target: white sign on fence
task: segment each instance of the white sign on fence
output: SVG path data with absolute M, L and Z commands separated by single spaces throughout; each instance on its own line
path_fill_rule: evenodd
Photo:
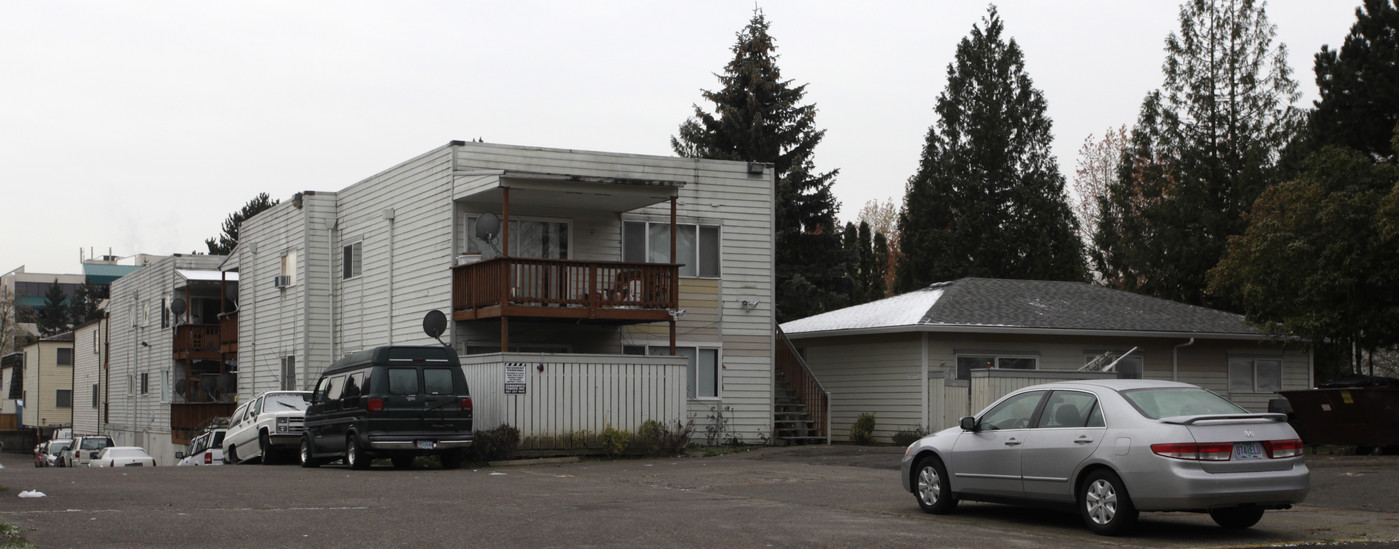
M 505 371 L 504 394 L 513 395 L 523 395 L 527 393 L 526 386 L 526 369 L 527 365 L 524 363 L 504 363 Z

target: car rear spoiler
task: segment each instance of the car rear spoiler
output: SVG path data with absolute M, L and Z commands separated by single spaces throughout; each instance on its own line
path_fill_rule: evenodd
M 1165 417 L 1158 420 L 1163 423 L 1190 425 L 1203 421 L 1253 420 L 1279 422 L 1286 422 L 1287 418 L 1285 414 L 1277 413 L 1251 413 L 1247 414 L 1221 414 L 1199 415 Z

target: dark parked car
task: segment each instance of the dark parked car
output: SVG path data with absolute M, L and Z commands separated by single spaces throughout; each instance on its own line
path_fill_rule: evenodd
M 926 512 L 938 514 L 953 512 L 959 499 L 1075 506 L 1086 525 L 1096 533 L 1111 535 L 1127 532 L 1142 511 L 1206 511 L 1221 527 L 1249 528 L 1258 522 L 1266 509 L 1284 509 L 1304 500 L 1309 488 L 1309 472 L 1302 458 L 1302 442 L 1282 414 L 1252 414 L 1212 392 L 1184 383 L 1144 380 L 1096 380 L 1052 383 L 1024 388 L 1005 396 L 975 417 L 962 418 L 959 426 L 926 436 L 909 446 L 902 462 L 902 483 Z
M 446 347 L 385 346 L 352 354 L 328 367 L 318 381 L 305 414 L 305 431 L 301 441 L 300 462 L 306 468 L 342 458 L 352 469 L 368 468 L 373 457 L 388 457 L 398 469 L 410 466 L 415 455 L 438 455 L 444 468 L 458 468 L 473 440 L 473 407 L 467 383 L 455 351 Z

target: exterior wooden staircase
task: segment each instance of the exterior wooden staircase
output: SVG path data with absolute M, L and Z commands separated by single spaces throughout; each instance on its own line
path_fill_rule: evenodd
M 778 444 L 807 444 L 820 442 L 829 444 L 829 394 L 821 386 L 779 327 L 777 331 L 777 346 L 774 385 L 774 438 Z

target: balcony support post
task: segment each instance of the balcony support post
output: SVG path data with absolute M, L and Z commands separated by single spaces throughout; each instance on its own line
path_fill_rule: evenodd
M 676 262 L 677 240 L 677 196 L 670 196 L 670 232 L 669 253 L 670 257 L 669 261 L 673 266 Z M 676 352 L 676 316 L 672 314 L 669 321 L 669 351 L 671 356 L 675 356 Z M 675 301 L 675 307 L 679 308 L 678 301 Z M 676 291 L 673 288 L 672 293 Z

